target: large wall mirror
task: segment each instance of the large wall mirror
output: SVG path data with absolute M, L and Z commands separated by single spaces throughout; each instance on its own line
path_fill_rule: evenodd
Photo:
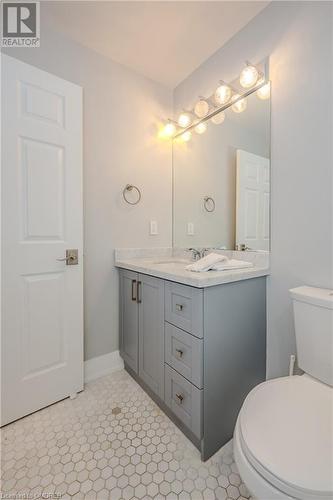
M 205 132 L 199 135 L 193 130 L 190 142 L 173 139 L 173 168 L 174 178 L 173 207 L 173 238 L 175 247 L 208 247 L 232 249 L 246 249 L 268 251 L 270 247 L 270 100 L 262 100 L 254 93 L 247 97 L 247 105 L 245 111 L 236 113 L 230 108 L 226 109 L 223 123 L 215 124 L 210 118 Z

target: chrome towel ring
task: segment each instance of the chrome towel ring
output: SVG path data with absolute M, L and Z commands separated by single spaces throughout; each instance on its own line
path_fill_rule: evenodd
M 123 197 L 126 203 L 130 204 L 131 205 L 136 205 L 140 202 L 141 198 L 141 193 L 140 189 L 136 186 L 135 185 L 127 184 L 123 190 Z M 137 192 L 137 199 L 134 201 L 130 201 L 128 198 L 128 193 L 129 193 L 134 190 Z
M 214 212 L 215 210 L 215 201 L 212 197 L 208 196 L 205 196 L 204 199 L 204 207 L 207 212 Z

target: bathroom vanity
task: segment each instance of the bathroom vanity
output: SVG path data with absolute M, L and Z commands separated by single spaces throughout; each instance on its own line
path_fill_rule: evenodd
M 186 262 L 181 259 L 120 259 L 116 257 L 116 266 L 120 268 L 120 352 L 128 371 L 201 451 L 202 459 L 206 460 L 232 437 L 238 412 L 248 392 L 256 385 L 265 380 L 266 358 L 266 283 L 267 267 L 256 265 L 252 268 L 239 271 L 195 273 L 185 270 Z
M 206 460 L 232 437 L 238 413 L 246 396 L 254 386 L 265 380 L 266 364 L 266 281 L 270 243 L 270 101 L 250 90 L 240 109 L 236 109 L 231 100 L 218 115 L 203 117 L 199 129 L 193 124 L 187 128 L 189 142 L 185 140 L 183 129 L 173 140 L 172 249 L 125 249 L 116 251 L 116 264 L 120 269 L 120 350 L 126 368 L 201 451 L 202 459 Z M 230 271 L 191 272 L 185 268 L 191 257 L 184 249 L 193 246 L 194 257 L 206 247 L 225 254 L 228 258 L 253 262 L 253 268 Z M 235 248 L 252 250 L 239 252 L 226 250 Z M 269 77 L 264 66 L 260 69 Z M 141 201 L 140 192 L 136 204 Z

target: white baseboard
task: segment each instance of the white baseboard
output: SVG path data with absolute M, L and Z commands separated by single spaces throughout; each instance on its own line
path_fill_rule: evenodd
M 124 364 L 122 359 L 120 356 L 119 351 L 115 351 L 110 353 L 93 358 L 88 360 L 84 362 L 84 382 L 86 383 L 94 380 L 101 377 L 109 374 L 113 372 L 124 368 Z

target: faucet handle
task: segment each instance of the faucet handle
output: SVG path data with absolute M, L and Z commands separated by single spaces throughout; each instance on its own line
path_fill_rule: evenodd
M 187 248 L 189 249 L 187 250 L 192 252 L 192 256 L 194 260 L 199 260 L 197 259 L 201 257 L 200 251 L 194 248 Z
M 203 248 L 202 250 L 201 248 L 200 254 L 201 258 L 205 257 L 210 250 L 209 248 Z

